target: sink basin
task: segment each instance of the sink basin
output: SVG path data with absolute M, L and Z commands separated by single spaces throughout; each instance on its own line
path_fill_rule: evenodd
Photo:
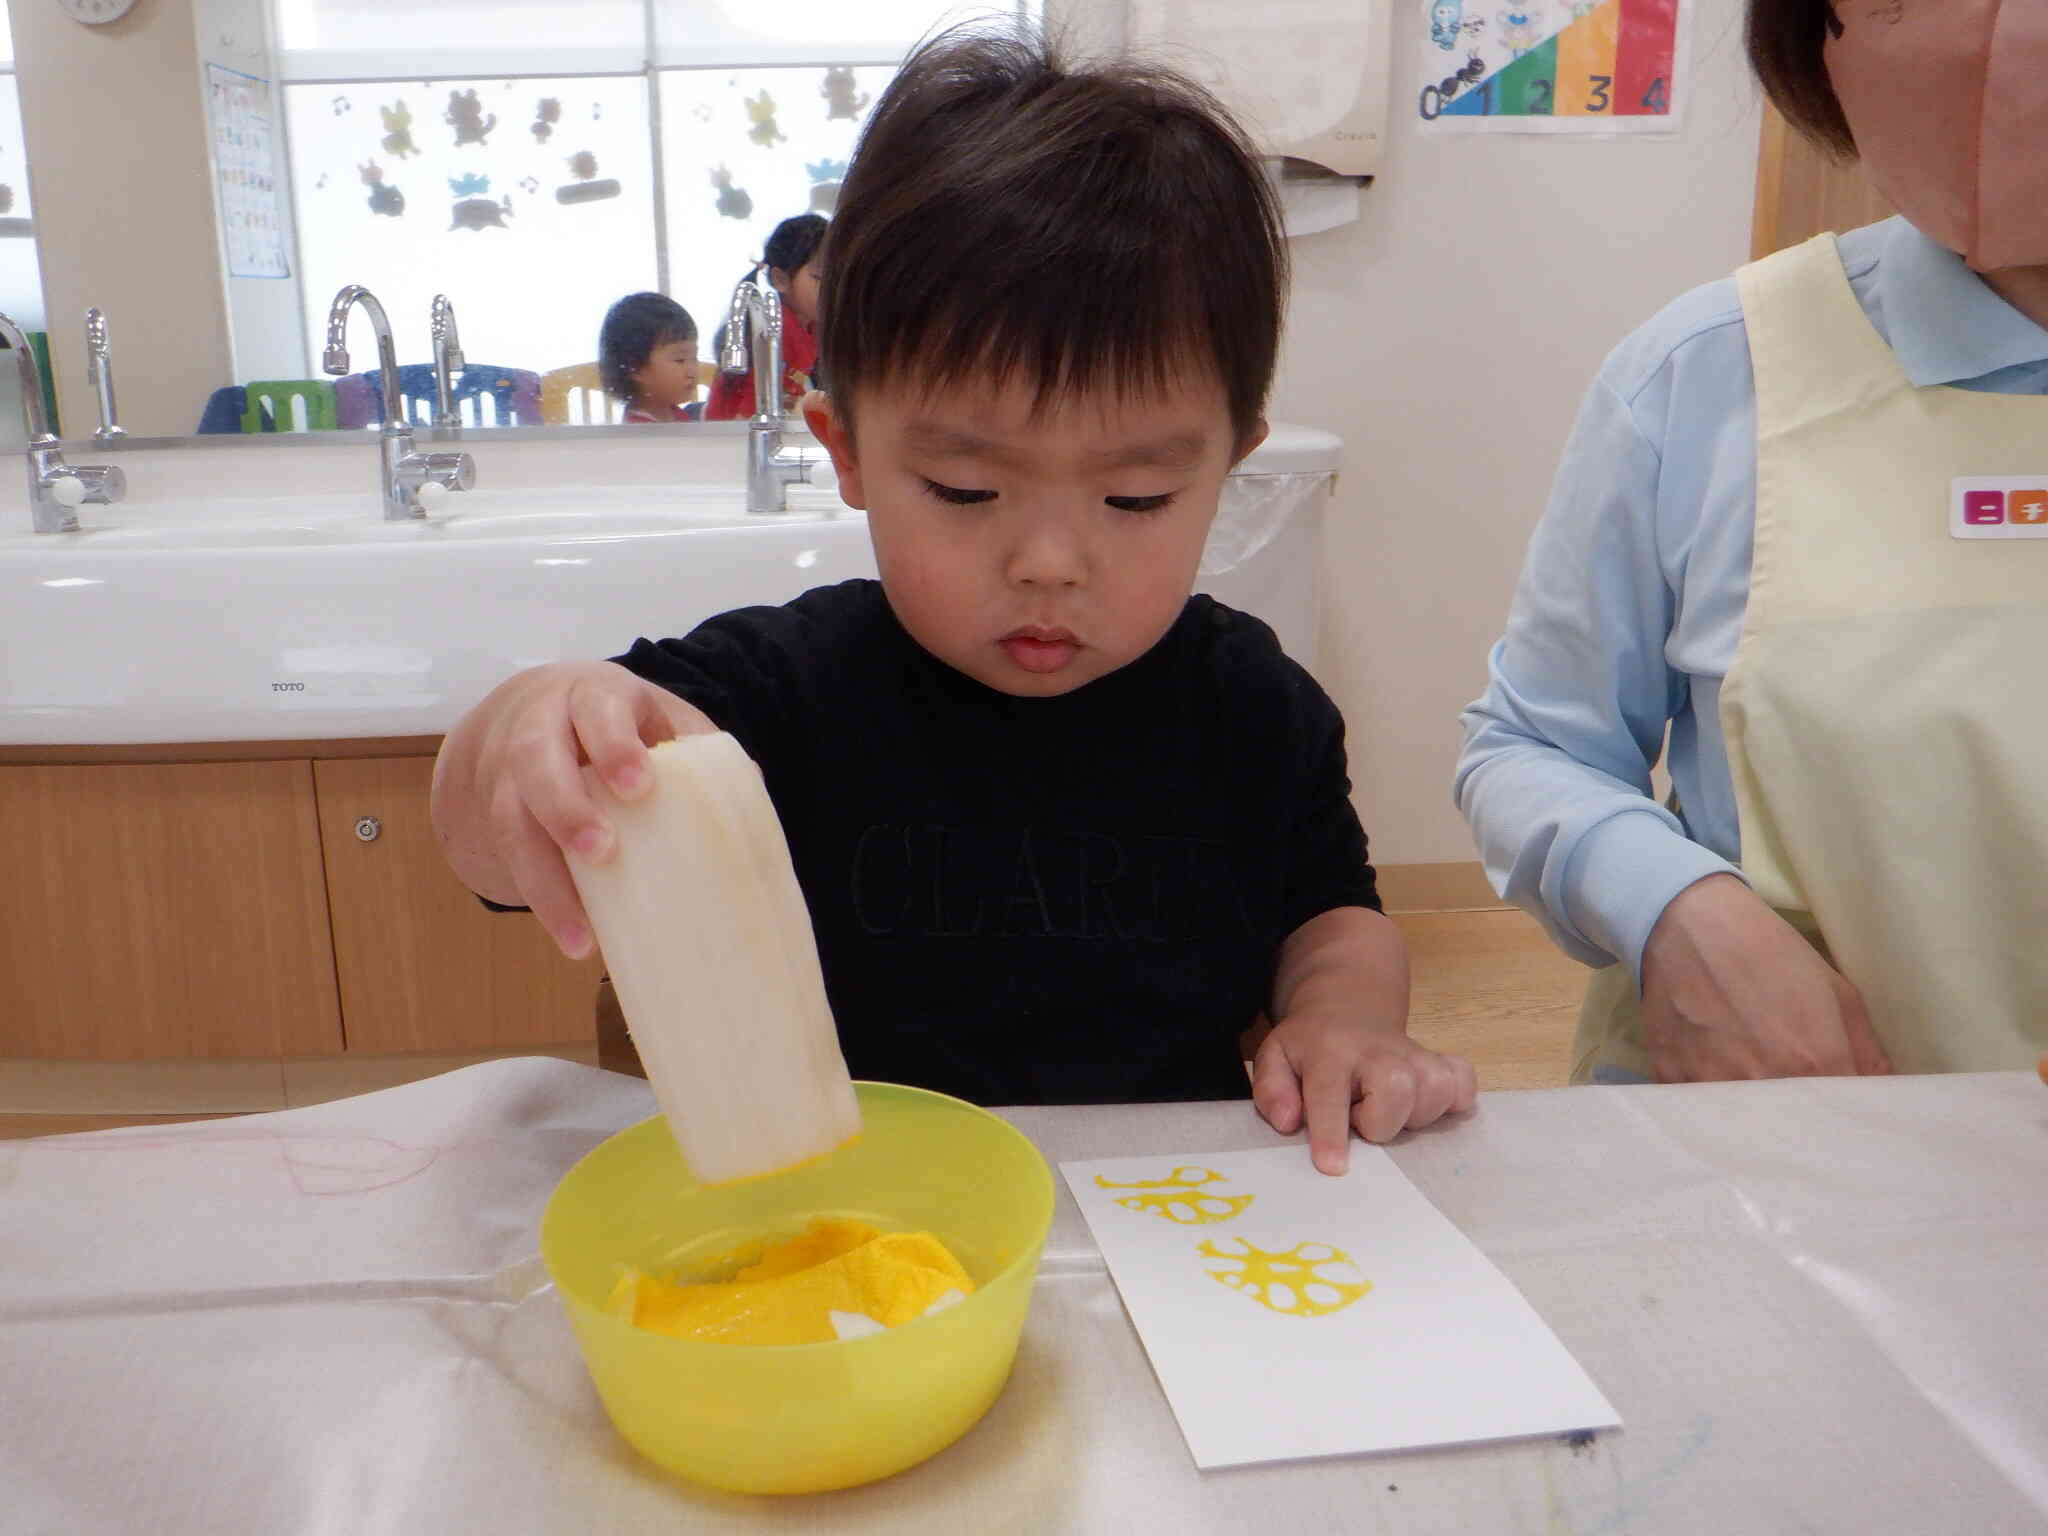
M 36 536 L 22 519 L 0 534 L 0 744 L 43 746 L 437 735 L 511 672 L 550 660 L 617 655 L 639 636 L 673 636 L 730 607 L 785 601 L 812 587 L 876 573 L 864 515 L 846 508 L 832 487 L 793 486 L 785 516 L 748 517 L 737 484 L 495 485 L 480 450 L 482 483 L 425 520 L 383 522 L 372 488 L 270 496 L 151 496 L 149 477 L 132 468 L 130 502 L 81 509 L 81 532 Z M 1200 587 L 1268 619 L 1297 657 L 1313 658 L 1320 513 L 1328 494 L 1337 440 L 1313 433 L 1312 454 L 1252 461 L 1229 485 Z

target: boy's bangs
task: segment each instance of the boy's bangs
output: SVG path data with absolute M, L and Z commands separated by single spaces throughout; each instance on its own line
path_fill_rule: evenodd
M 1075 292 L 1071 287 L 1050 286 L 1044 291 L 998 295 L 983 303 L 909 314 L 885 337 L 877 337 L 870 386 L 906 389 L 927 402 L 959 390 L 1027 390 L 1034 419 L 1078 397 L 1099 397 L 1118 403 L 1158 400 L 1180 390 L 1210 386 L 1223 389 L 1210 328 L 1200 325 L 1198 312 L 1186 306 L 1142 301 L 1099 303 L 1100 313 L 1089 314 L 1089 299 L 1105 295 Z

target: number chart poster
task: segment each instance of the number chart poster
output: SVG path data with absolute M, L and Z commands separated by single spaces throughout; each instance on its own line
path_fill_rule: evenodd
M 208 63 L 209 105 L 218 186 L 219 210 L 230 277 L 283 278 L 290 276 L 282 189 L 277 178 L 270 82 Z
M 1427 15 L 1417 112 L 1435 131 L 1576 132 L 1674 132 L 1682 97 L 1681 0 L 1418 0 Z

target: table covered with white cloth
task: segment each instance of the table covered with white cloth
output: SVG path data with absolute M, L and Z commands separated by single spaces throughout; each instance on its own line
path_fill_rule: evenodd
M 1063 1185 L 1013 1376 L 988 1417 L 948 1451 L 898 1477 L 847 1492 L 791 1499 L 731 1496 L 683 1484 L 641 1460 L 609 1427 L 537 1254 L 537 1221 L 555 1182 L 584 1151 L 654 1109 L 645 1083 L 553 1060 L 520 1058 L 312 1108 L 223 1120 L 0 1143 L 0 1533 L 223 1533 L 846 1531 L 902 1533 L 1539 1533 L 2042 1532 L 2048 1521 L 2048 1091 L 2028 1073 L 1490 1093 L 1474 1114 L 1395 1143 L 1398 1165 L 1520 1288 L 1621 1413 L 1617 1432 L 1196 1472 L 1094 1243 Z M 1050 1160 L 1230 1150 L 1282 1143 L 1246 1103 L 1007 1109 Z M 1356 1360 L 1357 1393 L 1400 1395 L 1405 1385 Z

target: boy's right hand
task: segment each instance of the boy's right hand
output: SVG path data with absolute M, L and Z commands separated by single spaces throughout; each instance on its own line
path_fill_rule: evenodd
M 1877 1040 L 1858 990 L 1822 958 L 1812 945 L 1739 879 L 1718 873 L 1685 889 L 1666 906 L 1643 951 L 1642 1012 L 1645 1041 L 1657 1080 L 1675 1082 L 1817 1075 L 1878 1075 L 1891 1073 L 1891 1063 Z
M 600 863 L 613 852 L 613 830 L 584 773 L 585 766 L 622 800 L 638 799 L 652 786 L 647 748 L 678 736 L 716 731 L 718 727 L 695 706 L 608 661 L 549 664 L 514 676 L 480 703 L 450 732 L 437 759 L 433 790 L 433 819 L 452 866 L 472 890 L 501 903 L 528 906 L 567 956 L 580 959 L 593 948 L 592 934 L 564 857 L 564 849 Z

